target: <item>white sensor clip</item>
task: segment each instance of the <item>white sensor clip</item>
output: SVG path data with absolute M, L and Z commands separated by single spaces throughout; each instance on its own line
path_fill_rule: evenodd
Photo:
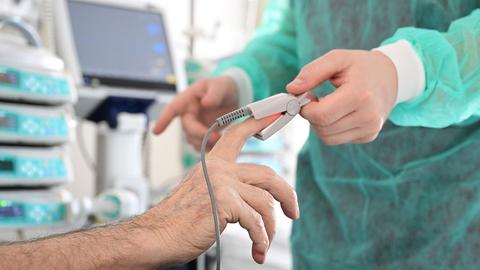
M 310 99 L 306 98 L 307 92 L 299 96 L 295 96 L 285 93 L 281 93 L 259 101 L 247 105 L 246 107 L 250 109 L 254 118 L 259 119 L 276 114 L 281 114 L 281 116 L 268 126 L 256 134 L 255 137 L 261 140 L 266 140 L 290 122 L 300 111 L 301 107 L 309 103 Z

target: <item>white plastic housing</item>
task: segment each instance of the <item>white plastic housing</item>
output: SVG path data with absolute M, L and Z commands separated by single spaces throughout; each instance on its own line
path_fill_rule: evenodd
M 255 137 L 261 140 L 266 140 L 290 122 L 300 111 L 301 107 L 309 103 L 311 101 L 306 97 L 307 93 L 303 94 L 300 96 L 296 97 L 292 95 L 281 93 L 248 105 L 247 106 L 251 111 L 254 118 L 259 119 L 276 114 L 283 114 L 270 125 L 256 134 Z

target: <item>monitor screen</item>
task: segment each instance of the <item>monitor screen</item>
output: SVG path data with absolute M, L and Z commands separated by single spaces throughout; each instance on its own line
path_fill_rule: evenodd
M 8 72 L 0 72 L 0 84 L 15 85 L 19 84 L 18 83 L 18 80 L 16 74 Z
M 2 112 L 0 112 L 0 129 L 4 129 L 15 130 L 17 127 L 17 118 L 14 116 L 10 114 Z
M 6 172 L 10 173 L 15 171 L 15 166 L 14 161 L 10 159 L 11 160 L 0 160 L 0 173 L 4 173 Z
M 12 205 L 12 204 L 5 200 L 0 200 L 0 220 L 4 218 L 11 218 L 22 217 L 23 215 L 23 210 L 21 205 L 15 204 Z
M 137 87 L 147 89 L 170 90 L 175 91 L 175 75 L 171 56 L 164 27 L 163 18 L 160 13 L 151 11 L 123 8 L 79 1 L 69 0 L 68 5 L 74 42 L 85 82 L 89 84 L 94 80 L 104 85 L 124 87 Z

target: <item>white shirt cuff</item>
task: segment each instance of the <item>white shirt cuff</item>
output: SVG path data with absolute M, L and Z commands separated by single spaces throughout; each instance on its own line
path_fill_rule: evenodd
M 374 51 L 379 51 L 387 56 L 393 62 L 397 72 L 398 90 L 396 101 L 396 104 L 413 100 L 422 94 L 425 88 L 425 72 L 423 64 L 420 58 L 410 43 L 405 40 L 399 40 L 397 42 L 376 48 Z
M 226 75 L 233 79 L 236 85 L 237 89 L 237 93 L 239 98 L 239 102 L 238 107 L 242 107 L 249 104 L 253 102 L 253 88 L 249 77 L 247 73 L 243 69 L 239 68 L 230 68 L 224 71 L 222 75 Z

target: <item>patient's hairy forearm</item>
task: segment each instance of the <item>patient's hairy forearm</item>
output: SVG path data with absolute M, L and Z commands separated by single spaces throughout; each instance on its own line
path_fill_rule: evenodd
M 145 229 L 134 222 L 131 221 L 120 224 L 106 227 L 100 227 L 85 231 L 81 231 L 28 242 L 16 243 L 4 245 L 0 245 L 0 269 L 82 269 L 86 270 L 101 269 L 145 269 L 153 267 L 155 263 L 149 260 L 144 251 L 148 247 L 147 242 L 151 235 L 146 233 Z
M 184 263 L 193 259 L 211 246 L 214 239 L 213 225 L 208 206 L 208 199 L 206 188 L 192 181 L 187 181 L 181 185 L 169 196 L 160 203 L 143 214 L 118 224 L 59 235 L 37 240 L 0 245 L 0 270 L 23 269 L 75 270 L 144 269 L 151 269 Z M 197 202 L 199 196 L 204 199 L 202 203 Z

